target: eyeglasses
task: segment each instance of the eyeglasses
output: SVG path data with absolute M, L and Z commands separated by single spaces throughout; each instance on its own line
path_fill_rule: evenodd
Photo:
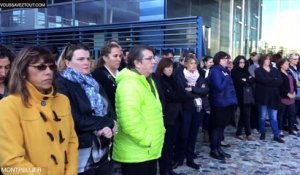
M 47 68 L 48 66 L 50 70 L 53 71 L 57 69 L 55 68 L 57 68 L 55 64 L 48 64 L 50 65 L 45 64 L 41 64 L 39 65 L 30 65 L 30 66 L 35 68 L 36 69 L 40 71 L 45 71 Z

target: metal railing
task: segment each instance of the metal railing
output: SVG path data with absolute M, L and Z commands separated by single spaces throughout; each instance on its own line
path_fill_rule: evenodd
M 101 25 L 74 27 L 43 29 L 19 31 L 0 32 L 0 39 L 1 43 L 10 47 L 17 51 L 24 47 L 36 45 L 39 46 L 54 46 L 61 50 L 68 42 L 81 42 L 87 44 L 92 50 L 96 59 L 98 56 L 101 48 L 104 44 L 106 40 L 112 39 L 116 39 L 124 49 L 128 49 L 137 44 L 147 44 L 155 48 L 159 54 L 165 49 L 170 49 L 177 53 L 181 54 L 185 50 L 192 50 L 196 52 L 197 58 L 199 58 L 205 53 L 202 28 L 202 17 L 187 17 L 189 18 L 168 19 L 155 21 L 139 22 L 121 23 L 117 24 Z

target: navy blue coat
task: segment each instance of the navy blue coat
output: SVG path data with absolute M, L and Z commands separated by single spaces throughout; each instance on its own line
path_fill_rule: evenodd
M 220 65 L 216 65 L 211 68 L 208 78 L 207 78 L 209 86 L 210 92 L 209 97 L 211 106 L 218 107 L 226 107 L 232 105 L 236 105 L 237 103 L 237 98 L 232 79 L 227 69 Z

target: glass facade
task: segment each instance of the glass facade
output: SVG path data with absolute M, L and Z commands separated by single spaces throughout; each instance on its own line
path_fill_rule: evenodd
M 0 31 L 8 31 L 67 27 L 86 26 L 130 22 L 156 20 L 194 16 L 201 16 L 203 19 L 203 33 L 207 54 L 212 55 L 218 51 L 223 50 L 228 52 L 234 56 L 241 54 L 246 54 L 257 49 L 258 42 L 260 38 L 261 8 L 261 0 L 183 0 L 91 0 L 48 0 L 48 8 L 42 9 L 4 9 L 0 10 L 0 20 L 1 26 Z M 159 31 L 154 31 L 150 34 L 162 37 L 167 40 L 181 40 L 188 39 L 189 35 L 195 32 L 193 29 L 187 32 L 186 38 L 175 38 L 171 36 L 161 36 L 163 34 Z M 134 40 L 147 40 L 146 35 L 148 32 L 139 31 L 141 35 L 146 36 L 143 38 L 134 38 Z
M 166 18 L 173 18 L 191 16 L 200 16 L 203 18 L 205 43 L 207 52 L 208 55 L 212 55 L 218 51 L 221 50 L 228 52 L 234 57 L 240 54 L 248 55 L 251 51 L 256 51 L 258 46 L 258 42 L 260 39 L 260 27 L 261 17 L 260 13 L 261 7 L 261 0 L 196 0 L 180 1 L 176 0 L 166 0 L 167 7 Z

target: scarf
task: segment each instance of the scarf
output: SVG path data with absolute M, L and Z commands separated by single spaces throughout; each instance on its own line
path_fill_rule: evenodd
M 93 111 L 95 112 L 96 116 L 105 116 L 107 113 L 107 108 L 105 105 L 105 103 L 102 98 L 99 92 L 100 90 L 100 88 L 98 84 L 94 79 L 91 74 L 85 75 L 80 73 L 69 67 L 67 67 L 62 74 L 63 77 L 73 82 L 78 83 L 79 83 L 85 92 L 89 100 Z
M 195 86 L 198 79 L 200 75 L 199 74 L 198 70 L 196 70 L 192 73 L 185 68 L 183 71 L 185 78 L 187 81 L 187 85 L 190 86 Z

